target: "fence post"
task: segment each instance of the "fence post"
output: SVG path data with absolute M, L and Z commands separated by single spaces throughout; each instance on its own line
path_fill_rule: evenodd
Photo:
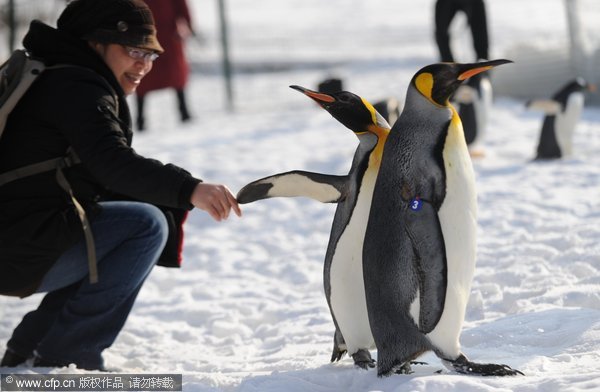
M 571 59 L 571 65 L 574 72 L 577 76 L 587 77 L 586 54 L 585 44 L 583 41 L 582 28 L 578 10 L 578 0 L 565 0 L 568 34 L 569 32 L 569 51 Z
M 221 35 L 222 57 L 222 63 L 226 92 L 226 102 L 228 111 L 233 111 L 234 106 L 233 101 L 232 72 L 229 54 L 226 13 L 225 8 L 225 0 L 218 0 Z
M 14 0 L 8 0 L 8 22 L 9 28 L 8 41 L 9 53 L 13 52 L 15 48 L 16 35 L 16 31 L 17 25 L 16 27 L 15 7 Z

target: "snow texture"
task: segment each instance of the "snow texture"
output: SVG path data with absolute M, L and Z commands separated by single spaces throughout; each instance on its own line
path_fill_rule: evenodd
M 414 374 L 377 378 L 375 370 L 366 371 L 356 368 L 348 357 L 336 364 L 329 364 L 334 328 L 323 292 L 322 268 L 335 205 L 302 198 L 264 200 L 243 206 L 244 216 L 217 223 L 201 211 L 192 212 L 187 223 L 183 270 L 155 269 L 145 285 L 123 331 L 105 356 L 108 368 L 119 373 L 183 373 L 184 391 L 296 392 L 373 391 L 600 391 L 600 109 L 587 106 L 575 131 L 573 157 L 556 161 L 532 162 L 543 115 L 525 110 L 523 101 L 496 96 L 484 145 L 485 157 L 474 160 L 479 206 L 477 264 L 461 340 L 463 352 L 473 361 L 505 363 L 524 372 L 526 376 L 501 378 L 467 376 L 447 371 L 432 353 L 422 356 L 427 365 L 413 366 Z M 333 75 L 343 78 L 346 88 L 374 102 L 390 95 L 403 100 L 409 80 L 420 67 L 438 60 L 433 37 L 433 1 L 348 0 L 237 0 L 227 2 L 234 76 L 235 112 L 226 111 L 224 85 L 219 70 L 220 56 L 216 2 L 191 1 L 202 41 L 190 41 L 188 47 L 194 71 L 189 87 L 194 123 L 179 125 L 174 93 L 161 91 L 148 97 L 148 131 L 136 135 L 134 147 L 141 154 L 180 165 L 208 182 L 225 182 L 235 194 L 246 183 L 268 175 L 295 169 L 335 174 L 347 173 L 357 141 L 354 135 L 304 96 L 288 88 L 292 83 L 315 89 L 320 80 Z M 502 58 L 504 51 L 518 39 L 543 49 L 567 42 L 563 0 L 487 0 L 492 58 Z M 0 296 L 0 345 L 2 349 L 21 317 L 39 303 L 40 294 L 22 300 Z M 473 61 L 464 18 L 451 27 L 462 42 L 454 42 L 460 61 Z M 74 367 L 59 369 L 36 369 L 25 366 L 1 372 L 34 373 L 87 373 Z M 590 2 L 585 17 L 600 21 L 600 7 Z

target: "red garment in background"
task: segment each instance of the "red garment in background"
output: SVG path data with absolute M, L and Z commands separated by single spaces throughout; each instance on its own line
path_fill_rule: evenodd
M 143 79 L 137 89 L 137 94 L 142 96 L 151 91 L 167 88 L 183 89 L 188 81 L 189 67 L 184 51 L 184 41 L 186 32 L 191 33 L 191 19 L 186 0 L 144 0 L 152 11 L 155 21 L 159 41 L 165 52 L 154 61 L 152 70 Z

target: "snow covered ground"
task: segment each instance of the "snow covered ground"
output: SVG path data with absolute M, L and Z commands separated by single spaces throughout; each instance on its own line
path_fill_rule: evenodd
M 422 357 L 429 365 L 412 367 L 416 373 L 379 379 L 374 371 L 359 371 L 348 357 L 336 364 L 329 363 L 334 328 L 322 289 L 322 267 L 335 205 L 325 205 L 308 199 L 271 199 L 244 206 L 244 217 L 217 224 L 200 211 L 193 212 L 187 224 L 184 266 L 182 270 L 156 269 L 146 284 L 122 333 L 105 355 L 108 367 L 120 373 L 183 373 L 184 391 L 302 392 L 367 391 L 600 391 L 600 108 L 586 108 L 574 136 L 574 156 L 555 162 L 531 163 L 541 124 L 541 114 L 524 110 L 523 102 L 498 96 L 485 142 L 486 157 L 474 161 L 479 199 L 478 262 L 461 340 L 463 350 L 473 361 L 505 363 L 524 372 L 527 376 L 506 378 L 464 376 L 448 372 L 433 354 Z M 338 174 L 347 173 L 357 141 L 353 135 L 305 97 L 286 86 L 297 84 L 314 88 L 321 79 L 334 74 L 343 78 L 346 88 L 372 101 L 391 95 L 403 99 L 409 79 L 421 66 L 437 61 L 432 35 L 433 0 L 420 1 L 296 0 L 229 1 L 231 52 L 237 71 L 234 78 L 235 112 L 225 111 L 223 83 L 218 72 L 219 56 L 216 2 L 191 1 L 205 44 L 189 43 L 195 71 L 189 89 L 196 121 L 191 124 L 178 125 L 174 96 L 166 90 L 148 98 L 148 132 L 137 135 L 134 145 L 140 153 L 183 166 L 206 181 L 226 183 L 234 193 L 248 182 L 270 174 L 295 169 Z M 519 39 L 543 48 L 567 43 L 562 0 L 488 0 L 493 58 L 498 58 Z M 0 296 L 0 349 L 21 317 L 39 302 L 41 295 L 21 300 Z M 23 367 L 9 370 L 22 373 L 84 373 L 76 369 L 34 369 Z M 586 1 L 585 17 L 600 21 L 600 6 Z M 457 52 L 469 61 L 469 45 L 458 45 Z M 465 37 L 463 19 L 453 28 Z

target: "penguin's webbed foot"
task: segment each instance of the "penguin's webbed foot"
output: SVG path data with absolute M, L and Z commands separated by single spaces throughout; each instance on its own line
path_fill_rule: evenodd
M 360 349 L 354 354 L 352 354 L 352 357 L 356 366 L 361 368 L 367 370 L 376 366 L 376 362 L 371 356 L 369 351 L 364 349 Z
M 413 362 L 408 362 L 396 367 L 394 367 L 393 372 L 393 373 L 398 374 L 412 374 L 413 372 L 411 367 L 411 363 Z
M 398 367 L 394 368 L 393 372 L 396 374 L 410 374 L 414 373 L 414 372 L 411 365 L 428 365 L 428 363 L 427 362 L 415 361 L 411 361 L 405 363 Z
M 469 361 L 462 353 L 457 360 L 449 361 L 456 372 L 464 374 L 477 374 L 483 376 L 508 376 L 525 375 L 520 371 L 512 368 L 507 365 L 501 364 L 482 364 Z

